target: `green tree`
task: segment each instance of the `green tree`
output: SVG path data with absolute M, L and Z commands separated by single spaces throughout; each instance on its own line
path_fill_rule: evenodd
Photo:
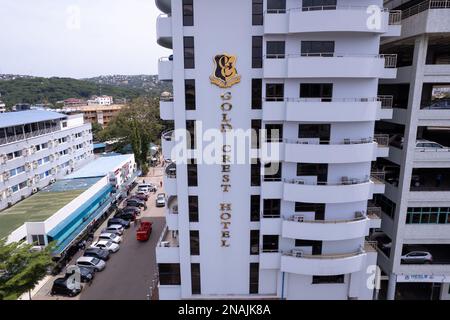
M 92 125 L 92 129 L 93 137 L 94 141 L 103 141 L 99 138 L 101 138 L 101 133 L 103 129 L 103 128 L 99 123 L 95 122 L 93 122 Z
M 41 250 L 35 250 L 32 245 L 15 242 L 7 245 L 3 239 L 0 243 L 0 299 L 16 299 L 24 293 L 31 291 L 42 278 L 46 275 L 48 270 L 53 264 L 51 253 L 54 247 L 52 244 Z

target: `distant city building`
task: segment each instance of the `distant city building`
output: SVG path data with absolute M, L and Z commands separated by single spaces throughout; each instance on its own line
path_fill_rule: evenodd
M 14 105 L 12 108 L 13 111 L 22 111 L 31 110 L 31 105 L 26 103 L 21 103 Z
M 87 102 L 85 100 L 81 99 L 74 98 L 70 98 L 63 101 L 65 109 L 66 108 L 83 106 L 87 105 Z
M 90 123 L 98 123 L 104 127 L 106 127 L 109 123 L 120 111 L 123 107 L 123 105 L 91 105 L 87 106 L 84 106 L 68 108 L 64 108 L 64 112 L 82 112 L 84 116 L 84 121 Z
M 114 102 L 113 98 L 112 96 L 108 96 L 102 95 L 104 96 L 94 96 L 89 100 L 87 102 L 88 105 L 95 105 L 108 106 L 113 104 Z
M 64 176 L 93 159 L 93 148 L 91 124 L 85 124 L 81 115 L 69 116 L 51 111 L 35 110 L 4 113 L 0 115 L 0 210 L 13 204 L 36 192 L 56 179 Z

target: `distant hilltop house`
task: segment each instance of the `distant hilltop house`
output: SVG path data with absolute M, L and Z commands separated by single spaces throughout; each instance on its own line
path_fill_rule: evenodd
M 89 100 L 87 102 L 88 105 L 97 105 L 108 106 L 113 104 L 114 102 L 113 97 L 111 96 L 101 95 L 103 96 L 94 96 Z
M 85 100 L 81 99 L 74 98 L 70 98 L 63 101 L 64 104 L 64 108 L 76 107 L 83 106 L 87 105 L 87 102 Z

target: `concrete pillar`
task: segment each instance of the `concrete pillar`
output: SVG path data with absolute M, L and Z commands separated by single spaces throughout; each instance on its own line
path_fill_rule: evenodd
M 388 287 L 387 294 L 387 300 L 395 300 L 396 286 L 396 282 L 397 278 L 395 274 L 393 272 L 389 277 Z

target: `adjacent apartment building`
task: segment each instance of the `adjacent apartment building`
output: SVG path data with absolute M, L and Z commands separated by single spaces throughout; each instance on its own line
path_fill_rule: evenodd
M 82 115 L 67 116 L 56 112 L 37 110 L 4 113 L 0 115 L 0 209 L 3 209 L 27 197 L 61 177 L 69 173 L 93 159 L 93 149 L 91 124 L 85 124 Z
M 379 55 L 380 38 L 400 36 L 400 15 L 383 8 L 382 0 L 238 0 L 222 1 L 200 0 L 155 0 L 162 13 L 157 20 L 157 40 L 159 44 L 174 51 L 173 57 L 159 59 L 159 80 L 173 82 L 173 96 L 163 96 L 160 107 L 161 119 L 173 121 L 175 131 L 165 132 L 162 137 L 164 157 L 172 162 L 166 169 L 164 184 L 168 197 L 167 224 L 156 251 L 159 274 L 159 299 L 199 298 L 350 299 L 373 299 L 377 259 L 376 243 L 365 241 L 372 229 L 381 228 L 380 209 L 368 202 L 376 195 L 385 193 L 383 175 L 372 171 L 374 160 L 389 156 L 388 135 L 374 135 L 375 121 L 392 117 L 392 96 L 378 96 L 379 79 L 396 79 L 396 54 Z M 230 144 L 219 147 L 220 163 L 206 163 L 203 158 L 205 139 L 202 134 L 208 129 L 219 129 L 224 136 L 233 129 L 253 130 L 267 129 L 267 134 L 253 134 L 251 143 L 244 147 L 249 159 L 242 164 L 232 160 Z M 178 129 L 189 132 L 193 139 L 181 144 L 189 156 L 187 163 L 177 158 L 174 150 L 179 147 Z
M 388 299 L 450 299 L 450 105 L 450 1 L 410 1 L 393 0 L 385 2 L 385 6 L 391 9 L 402 11 L 401 37 L 382 40 L 381 53 L 398 54 L 398 77 L 394 79 L 383 79 L 380 84 L 379 94 L 393 95 L 394 112 L 392 120 L 384 119 L 376 124 L 376 132 L 382 134 L 390 134 L 390 149 L 389 158 L 377 161 L 377 168 L 385 168 L 386 193 L 375 198 L 376 203 L 383 208 L 382 234 L 377 237 L 381 252 L 377 260 L 388 280 L 384 285 Z
M 68 113 L 78 112 L 83 112 L 84 121 L 87 123 L 97 123 L 104 127 L 108 126 L 109 122 L 115 117 L 119 114 L 124 105 L 87 105 L 82 106 L 63 108 L 64 112 L 70 112 Z

